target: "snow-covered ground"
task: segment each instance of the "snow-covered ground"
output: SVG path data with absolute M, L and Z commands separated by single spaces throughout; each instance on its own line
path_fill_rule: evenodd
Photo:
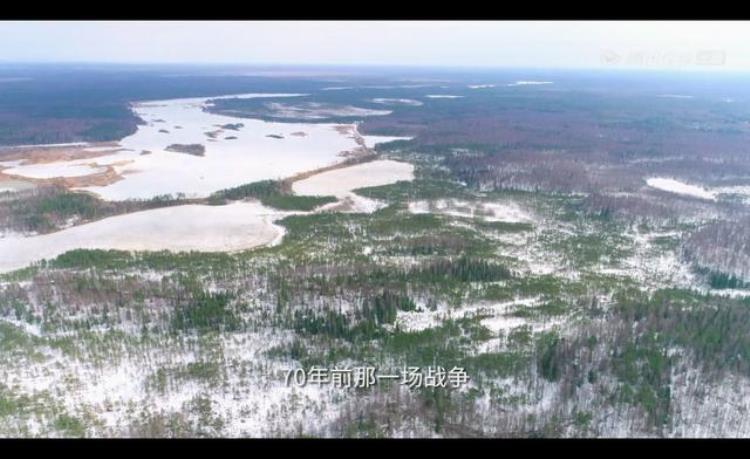
M 697 283 L 696 277 L 689 263 L 685 262 L 676 250 L 659 247 L 654 241 L 659 238 L 668 237 L 681 238 L 680 232 L 659 232 L 641 233 L 635 231 L 624 234 L 632 240 L 633 248 L 632 255 L 624 260 L 619 268 L 610 268 L 600 269 L 601 273 L 635 279 L 639 284 L 641 288 L 650 289 L 662 288 L 666 285 L 681 288 L 693 288 Z
M 701 186 L 688 184 L 674 179 L 661 177 L 653 177 L 646 180 L 647 185 L 653 188 L 672 193 L 685 195 L 707 200 L 716 200 L 716 193 Z
M 712 188 L 712 192 L 716 193 L 717 197 L 721 197 L 721 195 L 734 196 L 738 196 L 745 204 L 750 204 L 750 186 L 746 185 L 739 185 L 735 186 L 725 186 Z
M 433 94 L 431 95 L 427 95 L 424 97 L 435 99 L 450 99 L 460 98 L 464 97 L 459 95 L 441 94 Z
M 343 197 L 353 190 L 360 188 L 388 185 L 403 180 L 408 181 L 413 179 L 414 166 L 408 163 L 390 160 L 378 160 L 323 172 L 293 183 L 293 190 L 296 194 L 305 195 L 331 195 L 339 197 Z
M 346 394 L 331 385 L 286 386 L 284 377 L 285 371 L 296 368 L 295 361 L 280 362 L 267 359 L 263 353 L 284 341 L 284 333 L 263 331 L 258 333 L 227 334 L 214 343 L 211 350 L 204 351 L 199 348 L 185 348 L 178 344 L 158 346 L 95 363 L 70 356 L 53 349 L 45 349 L 33 366 L 26 361 L 7 362 L 7 383 L 15 393 L 33 397 L 48 397 L 67 412 L 76 415 L 87 413 L 88 424 L 94 429 L 89 435 L 122 437 L 131 434 L 129 425 L 143 413 L 191 413 L 190 405 L 199 399 L 208 400 L 209 419 L 193 414 L 190 419 L 193 429 L 229 437 L 264 437 L 294 434 L 299 425 L 306 432 L 326 435 L 322 429 L 338 416 L 337 404 Z M 226 364 L 218 378 L 226 382 L 221 385 L 210 379 L 175 377 L 173 371 L 209 359 L 204 353 L 219 352 Z M 30 429 L 26 435 L 47 435 L 46 426 L 50 421 L 38 410 L 28 421 L 21 421 Z M 166 385 L 160 389 L 153 386 L 158 369 L 164 371 Z M 201 424 L 216 418 L 220 419 L 220 430 L 213 426 Z M 133 406 L 144 407 L 134 412 Z
M 415 332 L 439 326 L 445 320 L 466 318 L 478 316 L 486 317 L 481 320 L 481 324 L 485 326 L 494 333 L 506 332 L 514 328 L 526 325 L 534 327 L 535 321 L 526 318 L 510 316 L 514 309 L 537 306 L 541 303 L 541 298 L 537 297 L 529 298 L 520 298 L 509 302 L 486 304 L 478 304 L 457 308 L 453 308 L 446 306 L 439 307 L 434 311 L 427 310 L 411 311 L 399 311 L 395 324 L 400 329 L 407 332 Z M 539 323 L 536 328 L 543 328 Z
M 542 85 L 546 85 L 553 84 L 553 82 L 551 81 L 546 81 L 524 80 L 520 80 L 512 83 L 509 83 L 508 86 L 527 86 Z
M 402 181 L 413 180 L 414 166 L 408 163 L 389 160 L 379 160 L 323 172 L 293 183 L 292 189 L 295 194 L 313 196 L 334 196 L 343 202 L 332 203 L 320 209 L 324 211 L 341 208 L 343 203 L 347 210 L 357 212 L 371 212 L 382 207 L 382 203 L 358 195 L 352 191 L 361 188 L 386 185 Z
M 33 184 L 27 182 L 16 180 L 4 180 L 0 182 L 0 193 L 21 191 L 21 190 L 33 188 Z
M 373 98 L 372 102 L 385 105 L 395 105 L 416 106 L 420 106 L 424 104 L 417 100 L 412 99 L 400 98 Z
M 743 202 L 750 204 L 750 185 L 719 186 L 711 187 L 700 185 L 689 184 L 675 179 L 662 177 L 653 177 L 646 180 L 647 185 L 653 188 L 668 192 L 685 195 L 707 200 L 716 201 L 731 196 L 737 197 Z
M 149 210 L 111 217 L 48 234 L 28 237 L 11 236 L 0 239 L 0 271 L 7 271 L 21 268 L 41 259 L 51 259 L 72 249 L 111 249 L 137 251 L 160 250 L 185 251 L 236 251 L 280 242 L 284 233 L 283 228 L 272 222 L 287 214 L 263 206 L 254 202 L 241 202 L 222 206 L 186 205 Z
M 95 162 L 91 160 L 80 160 L 82 161 L 39 164 L 22 165 L 5 171 L 6 174 L 19 176 L 36 179 L 41 179 L 57 177 L 79 177 L 93 174 L 104 171 L 105 167 L 97 166 Z
M 522 209 L 517 204 L 510 202 L 471 202 L 452 199 L 443 199 L 432 201 L 415 201 L 409 203 L 409 211 L 416 214 L 425 213 L 437 213 L 451 216 L 469 218 L 480 218 L 487 221 L 522 222 L 532 222 L 533 220 L 529 213 Z
M 270 102 L 265 105 L 269 110 L 268 116 L 281 119 L 286 118 L 294 119 L 317 120 L 323 120 L 335 117 L 354 117 L 383 116 L 392 113 L 390 110 L 378 110 L 370 109 L 348 105 L 333 105 L 310 102 L 297 105 L 278 102 Z

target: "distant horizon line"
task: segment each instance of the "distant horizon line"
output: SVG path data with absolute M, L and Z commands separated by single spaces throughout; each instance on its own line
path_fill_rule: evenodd
M 69 60 L 58 61 L 46 60 L 31 60 L 25 61 L 0 59 L 0 66 L 69 66 L 73 65 L 92 66 L 116 66 L 131 67 L 135 66 L 150 67 L 194 67 L 217 68 L 221 67 L 242 68 L 283 68 L 292 69 L 297 68 L 320 69 L 402 69 L 417 70 L 421 69 L 440 70 L 507 71 L 532 71 L 577 72 L 581 71 L 606 72 L 692 74 L 750 74 L 750 69 L 730 69 L 708 66 L 683 67 L 679 68 L 661 67 L 612 66 L 608 67 L 597 66 L 585 67 L 504 66 L 500 65 L 475 65 L 419 64 L 351 63 L 324 63 L 261 62 L 247 63 L 234 61 L 220 62 L 204 62 L 182 61 L 163 62 L 149 61 L 97 61 L 83 60 L 79 61 Z

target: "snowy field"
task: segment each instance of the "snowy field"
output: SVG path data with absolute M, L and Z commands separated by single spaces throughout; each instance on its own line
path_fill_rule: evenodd
M 403 180 L 413 180 L 414 166 L 408 163 L 390 160 L 378 160 L 338 169 L 331 170 L 293 183 L 293 191 L 300 195 L 332 195 L 338 197 L 344 197 L 353 190 L 360 188 L 388 185 Z
M 505 203 L 493 202 L 471 202 L 452 199 L 443 199 L 432 201 L 415 201 L 409 203 L 409 211 L 416 214 L 425 213 L 435 213 L 457 217 L 466 218 L 480 218 L 487 221 L 522 222 L 532 222 L 533 218 L 529 214 L 514 203 L 510 202 Z
M 337 197 L 340 201 L 323 207 L 321 211 L 332 210 L 358 212 L 373 212 L 384 205 L 373 199 L 365 198 L 354 193 L 354 189 L 386 185 L 402 181 L 413 180 L 414 166 L 408 163 L 389 160 L 378 160 L 343 168 L 327 171 L 296 182 L 292 186 L 293 193 L 300 195 L 331 195 Z
M 15 180 L 5 180 L 0 182 L 0 193 L 9 192 L 14 192 L 21 191 L 27 189 L 33 188 L 33 184 L 27 182 Z
M 163 208 L 116 216 L 69 228 L 49 234 L 26 237 L 12 235 L 0 240 L 0 272 L 18 269 L 42 259 L 51 259 L 72 249 L 111 249 L 136 251 L 159 250 L 184 251 L 236 251 L 279 242 L 284 234 L 283 228 L 272 223 L 276 219 L 281 218 L 286 214 L 252 202 L 243 202 L 222 206 L 188 205 Z

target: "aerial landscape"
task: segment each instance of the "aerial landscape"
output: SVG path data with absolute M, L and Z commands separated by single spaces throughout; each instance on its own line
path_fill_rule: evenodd
M 681 69 L 568 68 L 549 66 L 388 65 L 223 63 L 19 62 L 0 45 L 0 437 L 322 437 L 347 438 L 750 437 L 750 77 L 741 71 L 692 71 Z

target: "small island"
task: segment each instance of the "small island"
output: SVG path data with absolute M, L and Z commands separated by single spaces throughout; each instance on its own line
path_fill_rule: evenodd
M 230 130 L 237 131 L 245 126 L 244 125 L 243 123 L 227 123 L 229 124 L 217 125 L 221 128 L 226 130 Z
M 204 145 L 200 144 L 172 144 L 165 148 L 166 151 L 182 153 L 188 154 L 196 156 L 205 156 L 205 149 Z

